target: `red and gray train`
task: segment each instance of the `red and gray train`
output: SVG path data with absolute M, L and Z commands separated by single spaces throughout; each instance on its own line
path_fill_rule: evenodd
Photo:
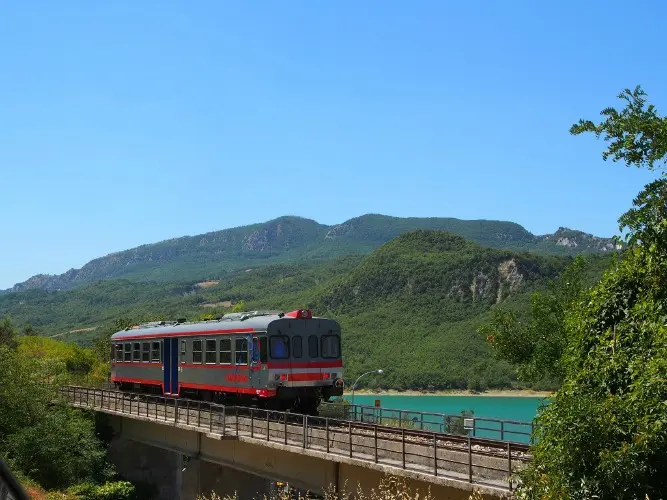
M 111 380 L 120 390 L 163 394 L 168 396 L 199 399 L 315 414 L 320 402 L 343 394 L 343 366 L 341 352 L 341 329 L 339 323 L 332 319 L 313 317 L 310 310 L 297 310 L 286 313 L 266 312 L 230 313 L 217 320 L 197 322 L 155 322 L 140 325 L 117 332 L 111 338 L 112 345 Z

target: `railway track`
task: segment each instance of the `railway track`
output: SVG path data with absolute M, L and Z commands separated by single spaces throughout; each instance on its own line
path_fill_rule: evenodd
M 124 391 L 112 390 L 112 392 L 128 396 L 130 399 L 148 404 L 153 402 L 156 398 L 165 400 L 165 404 L 172 406 L 173 402 L 177 400 L 182 409 L 184 404 L 187 411 L 202 411 L 220 415 L 223 407 L 234 408 L 239 416 L 252 419 L 256 416 L 265 416 L 268 412 L 269 421 L 273 423 L 284 424 L 286 419 L 288 424 L 302 426 L 306 416 L 309 428 L 324 430 L 328 427 L 332 431 L 346 432 L 352 423 L 357 433 L 369 435 L 377 435 L 386 441 L 399 442 L 403 440 L 416 443 L 432 442 L 435 434 L 439 446 L 455 451 L 468 450 L 469 443 L 478 455 L 493 457 L 507 456 L 508 442 L 486 438 L 470 437 L 455 434 L 421 430 L 390 425 L 373 424 L 352 420 L 338 419 L 329 417 L 304 415 L 298 413 L 274 411 L 261 408 L 231 405 L 224 405 L 187 398 L 178 398 L 148 395 L 139 393 L 129 393 Z M 529 446 L 518 443 L 511 443 L 511 452 L 514 459 L 526 461 L 532 458 L 529 453 Z M 265 417 L 260 420 L 266 421 Z

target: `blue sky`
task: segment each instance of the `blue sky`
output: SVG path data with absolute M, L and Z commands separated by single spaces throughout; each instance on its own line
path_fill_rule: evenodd
M 61 273 L 100 255 L 163 239 L 257 222 L 292 213 L 331 225 L 365 213 L 514 220 L 538 235 L 566 226 L 608 237 L 617 232 L 616 220 L 654 174 L 601 160 L 604 141 L 568 135 L 569 126 L 581 117 L 596 119 L 602 107 L 621 105 L 615 96 L 624 88 L 641 84 L 662 113 L 667 112 L 664 28 L 666 2 L 571 1 L 555 2 L 336 1 L 198 2 L 150 1 L 78 2 L 62 1 L 4 3 L 0 17 L 0 209 L 3 236 L 0 245 L 0 289 L 39 273 Z

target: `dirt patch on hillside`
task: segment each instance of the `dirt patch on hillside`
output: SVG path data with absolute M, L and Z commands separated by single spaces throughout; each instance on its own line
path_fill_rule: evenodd
M 227 308 L 232 307 L 232 302 L 230 301 L 220 301 L 222 302 L 200 304 L 200 307 L 209 308 L 221 307 L 225 307 Z
M 219 282 L 220 281 L 210 280 L 209 281 L 205 281 L 197 283 L 197 286 L 204 288 L 211 287 L 217 285 Z

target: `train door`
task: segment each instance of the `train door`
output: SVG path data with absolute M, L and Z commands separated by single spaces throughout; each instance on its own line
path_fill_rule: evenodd
M 163 358 L 164 394 L 178 395 L 178 378 L 179 362 L 178 358 L 179 352 L 178 348 L 179 344 L 179 340 L 175 338 L 174 339 L 166 338 L 163 342 Z
M 249 348 L 249 372 L 250 386 L 255 389 L 264 388 L 266 385 L 267 381 L 262 379 L 262 374 L 266 367 L 267 357 L 266 353 L 267 351 L 266 338 L 265 334 L 260 336 L 248 336 L 249 340 L 248 344 Z

